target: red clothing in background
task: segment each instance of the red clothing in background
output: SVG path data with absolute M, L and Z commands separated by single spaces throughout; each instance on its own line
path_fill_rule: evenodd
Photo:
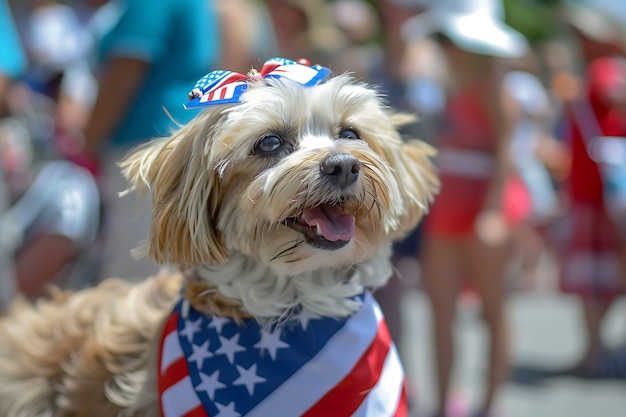
M 428 235 L 450 237 L 465 237 L 473 234 L 476 220 L 482 210 L 493 176 L 497 174 L 495 169 L 497 144 L 498 139 L 481 98 L 481 86 L 473 85 L 449 98 L 437 135 L 435 145 L 439 151 L 435 161 L 440 173 L 441 188 L 424 221 L 424 232 Z M 505 187 L 502 205 L 503 214 L 510 224 L 517 224 L 529 213 L 531 202 L 526 188 L 518 178 L 509 178 Z
M 561 287 L 564 291 L 575 293 L 583 297 L 609 299 L 623 292 L 624 288 L 624 280 L 619 265 L 618 238 L 613 220 L 608 215 L 604 204 L 603 185 L 601 170 L 597 163 L 590 158 L 586 145 L 587 136 L 626 136 L 626 120 L 618 109 L 611 107 L 609 97 L 621 81 L 623 68 L 616 58 L 598 58 L 588 66 L 587 79 L 586 103 L 569 113 L 569 137 L 565 138 L 570 142 L 572 159 L 568 188 L 571 200 L 571 211 L 566 221 L 568 234 L 562 257 Z
M 598 125 L 603 136 L 626 136 L 626 121 L 623 113 L 610 106 L 608 97 L 615 88 L 620 79 L 624 76 L 621 72 L 623 68 L 615 58 L 598 58 L 589 65 L 587 74 L 588 78 L 587 100 L 595 115 L 578 116 L 577 119 L 586 119 L 574 121 L 570 115 L 570 137 L 565 139 L 570 140 L 572 157 L 571 166 L 571 174 L 569 180 L 569 189 L 573 203 L 584 203 L 599 207 L 603 207 L 603 185 L 598 165 L 589 157 L 579 124 L 584 123 L 592 124 L 590 128 L 595 129 Z

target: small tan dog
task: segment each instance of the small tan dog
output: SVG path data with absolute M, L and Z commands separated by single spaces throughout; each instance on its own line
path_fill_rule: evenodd
M 403 374 L 380 313 L 368 290 L 384 285 L 392 273 L 389 245 L 417 225 L 439 185 L 429 159 L 435 152 L 421 141 L 403 142 L 396 128 L 407 119 L 388 110 L 375 90 L 344 75 L 307 84 L 290 72 L 312 67 L 277 58 L 261 71 L 222 86 L 202 84 L 190 94 L 190 103 L 208 103 L 208 108 L 170 137 L 153 140 L 131 153 L 120 165 L 135 190 L 152 195 L 153 221 L 144 250 L 157 262 L 179 266 L 180 274 L 163 273 L 134 285 L 114 278 L 78 293 L 52 292 L 52 297 L 33 306 L 19 301 L 0 323 L 0 417 L 122 416 L 357 415 L 406 415 Z M 208 89 L 232 101 L 213 105 Z M 284 380 L 295 380 L 290 389 Z

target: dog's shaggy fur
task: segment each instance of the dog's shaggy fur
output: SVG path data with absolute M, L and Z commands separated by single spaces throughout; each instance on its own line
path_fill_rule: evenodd
M 133 286 L 121 280 L 107 280 L 96 287 L 75 293 L 56 292 L 33 306 L 19 301 L 0 323 L 0 416 L 159 416 L 156 377 L 158 341 L 164 320 L 181 294 L 199 311 L 238 318 L 253 317 L 266 322 L 279 322 L 301 305 L 322 316 L 346 317 L 359 307 L 352 298 L 365 289 L 382 286 L 391 275 L 390 244 L 417 225 L 439 184 L 429 160 L 434 150 L 419 141 L 403 142 L 397 130 L 404 118 L 386 108 L 377 92 L 344 74 L 312 88 L 304 88 L 290 81 L 268 80 L 251 82 L 241 104 L 208 108 L 170 137 L 150 141 L 133 152 L 120 164 L 133 188 L 152 197 L 153 223 L 143 251 L 160 263 L 180 266 L 180 274 L 163 273 Z M 320 207 L 354 220 L 354 228 L 339 239 L 317 228 L 304 213 Z M 350 173 L 343 172 L 330 154 L 351 161 Z

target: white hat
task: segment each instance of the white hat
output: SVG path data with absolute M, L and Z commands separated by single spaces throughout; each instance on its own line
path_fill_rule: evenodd
M 501 0 L 439 0 L 427 11 L 409 19 L 402 27 L 402 34 L 405 40 L 409 41 L 438 32 L 443 34 L 459 47 L 467 51 L 479 54 L 501 57 L 518 57 L 524 54 L 528 47 L 524 36 L 503 21 L 503 10 Z
M 612 44 L 626 46 L 626 3 L 622 0 L 566 0 L 562 3 L 561 12 L 561 16 L 565 22 L 576 28 L 584 35 L 589 38 L 599 42 Z

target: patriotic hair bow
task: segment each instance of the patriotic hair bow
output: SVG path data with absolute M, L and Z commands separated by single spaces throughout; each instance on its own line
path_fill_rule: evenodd
M 198 81 L 188 96 L 189 101 L 185 107 L 189 108 L 240 103 L 243 92 L 247 89 L 249 81 L 256 81 L 269 78 L 288 79 L 296 82 L 306 87 L 314 86 L 331 74 L 330 69 L 317 65 L 311 66 L 309 60 L 301 59 L 297 62 L 282 58 L 273 58 L 265 62 L 261 70 L 251 69 L 247 75 L 225 70 L 218 70 L 208 73 Z

